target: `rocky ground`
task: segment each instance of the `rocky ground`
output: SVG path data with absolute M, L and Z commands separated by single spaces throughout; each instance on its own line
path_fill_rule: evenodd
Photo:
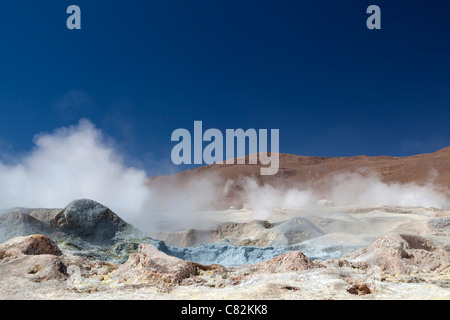
M 131 226 L 107 208 L 91 200 L 79 200 L 70 204 L 64 209 L 14 209 L 0 215 L 0 232 L 3 242 L 0 246 L 0 298 L 5 299 L 450 299 L 450 211 L 430 208 L 323 208 L 281 209 L 274 210 L 268 220 L 255 220 L 250 210 L 228 210 L 207 215 L 213 227 L 155 232 L 150 237 Z

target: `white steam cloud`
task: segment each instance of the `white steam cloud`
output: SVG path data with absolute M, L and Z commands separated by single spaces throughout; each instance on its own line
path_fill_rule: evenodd
M 390 206 L 431 207 L 445 209 L 450 208 L 450 200 L 448 196 L 448 189 L 434 185 L 431 181 L 422 186 L 415 183 L 386 183 L 377 175 L 366 176 L 361 174 L 344 172 L 328 178 L 326 191 L 314 189 L 306 186 L 287 189 L 277 189 L 268 185 L 258 185 L 254 179 L 247 178 L 244 184 L 246 195 L 246 201 L 243 206 L 255 210 L 255 216 L 262 218 L 267 218 L 271 208 L 280 208 L 309 207 L 319 205 L 321 201 L 325 203 L 331 203 L 336 206 L 365 206 L 369 207 Z
M 244 180 L 245 199 L 244 207 L 251 208 L 255 211 L 255 218 L 264 219 L 269 217 L 271 208 L 290 208 L 315 206 L 317 196 L 316 196 L 311 189 L 305 188 L 304 189 L 298 188 L 293 188 L 284 190 L 281 188 L 276 188 L 270 185 L 259 185 L 254 179 L 248 178 Z
M 144 230 L 150 230 L 162 220 L 175 221 L 181 225 L 185 222 L 195 220 L 197 211 L 211 209 L 216 205 L 223 202 L 235 182 L 222 180 L 211 176 L 200 178 L 196 176 L 180 185 L 176 180 L 174 184 L 149 186 L 149 180 L 145 171 L 126 166 L 120 153 L 89 120 L 81 120 L 77 125 L 58 129 L 51 133 L 38 134 L 34 140 L 35 148 L 25 156 L 18 158 L 12 165 L 0 161 L 0 210 L 15 207 L 44 208 L 62 208 L 75 199 L 87 198 L 95 200 L 109 207 L 127 221 Z M 358 205 L 363 206 L 408 206 L 450 208 L 450 203 L 445 191 L 439 189 L 431 183 L 424 185 L 410 184 L 385 183 L 377 176 L 365 177 L 359 174 L 341 173 L 330 178 L 328 182 L 329 187 L 326 192 L 320 192 L 308 186 L 299 186 L 289 189 L 257 184 L 255 180 L 247 178 L 239 191 L 239 198 L 244 199 L 243 206 L 254 209 L 258 218 L 267 218 L 271 209 L 277 207 L 287 208 L 316 206 L 320 199 L 326 199 L 338 206 Z M 227 205 L 234 205 L 232 198 Z
M 43 133 L 35 136 L 34 141 L 35 147 L 25 157 L 16 158 L 14 164 L 0 163 L 0 210 L 16 207 L 39 208 L 62 208 L 75 199 L 85 198 L 94 200 L 110 208 L 126 221 L 144 230 L 150 230 L 162 220 L 175 221 L 182 226 L 183 221 L 194 220 L 196 211 L 211 207 L 216 195 L 212 179 L 197 179 L 181 186 L 171 186 L 167 188 L 149 187 L 149 179 L 145 171 L 126 166 L 123 157 L 111 141 L 87 119 L 83 119 L 76 125 L 58 129 L 51 133 Z
M 114 148 L 108 144 L 101 132 L 88 120 L 82 119 L 77 125 L 56 130 L 50 134 L 39 134 L 34 138 L 35 148 L 26 156 L 18 160 L 15 164 L 9 165 L 0 162 L 0 208 L 22 207 L 41 208 L 62 208 L 75 199 L 86 198 L 93 199 L 119 212 L 130 214 L 141 213 L 151 198 L 151 193 L 145 186 L 147 177 L 144 171 L 126 167 L 122 158 Z
M 445 193 L 446 190 L 435 185 L 431 181 L 422 186 L 412 182 L 404 184 L 396 183 L 384 183 L 379 176 L 373 175 L 366 177 L 362 175 L 354 173 L 341 173 L 333 177 L 331 182 L 334 187 L 331 190 L 330 197 L 335 204 L 344 206 L 349 205 L 386 206 L 401 206 L 424 207 L 446 208 L 450 207 L 450 202 Z

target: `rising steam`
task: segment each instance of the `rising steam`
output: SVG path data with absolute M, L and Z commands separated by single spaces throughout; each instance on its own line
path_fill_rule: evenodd
M 258 185 L 254 179 L 247 178 L 243 185 L 246 195 L 245 207 L 254 209 L 258 218 L 268 218 L 270 209 L 277 208 L 309 207 L 319 205 L 324 199 L 336 206 L 365 206 L 369 207 L 392 206 L 431 207 L 445 209 L 450 208 L 450 201 L 447 195 L 449 191 L 430 182 L 424 185 L 413 183 L 402 184 L 398 183 L 384 183 L 380 176 L 372 174 L 368 176 L 357 173 L 342 172 L 333 176 L 327 181 L 327 191 L 317 190 L 303 186 L 297 188 L 277 189 L 269 185 Z
M 217 178 L 212 177 L 196 179 L 177 187 L 161 188 L 150 187 L 147 172 L 126 165 L 121 154 L 89 120 L 81 120 L 77 125 L 58 129 L 51 133 L 43 133 L 36 136 L 34 140 L 35 147 L 26 156 L 17 158 L 13 164 L 0 162 L 0 209 L 16 207 L 46 208 L 63 207 L 74 199 L 87 198 L 95 200 L 109 207 L 124 219 L 145 229 L 144 224 L 151 224 L 153 219 L 166 217 L 173 220 L 194 219 L 196 211 L 211 208 L 232 188 L 233 181 L 224 182 Z M 329 191 L 324 194 L 303 186 L 289 189 L 275 188 L 268 185 L 261 186 L 251 179 L 246 179 L 241 192 L 245 201 L 244 206 L 250 208 L 263 215 L 267 214 L 270 209 L 276 207 L 294 207 L 315 206 L 318 200 L 325 198 L 340 206 L 354 205 L 373 206 L 417 206 L 443 208 L 449 208 L 450 204 L 445 194 L 431 183 L 426 185 L 385 183 L 377 176 L 364 177 L 358 174 L 342 173 L 331 178 Z
M 34 141 L 35 147 L 27 156 L 17 159 L 15 164 L 8 164 L 0 163 L 0 208 L 8 208 L 17 206 L 34 208 L 41 207 L 48 208 L 63 207 L 74 199 L 87 198 L 93 199 L 113 208 L 119 212 L 130 214 L 141 212 L 151 198 L 151 192 L 145 187 L 146 175 L 144 171 L 126 167 L 120 154 L 106 140 L 101 131 L 97 129 L 89 120 L 81 120 L 77 125 L 58 129 L 51 133 L 45 133 L 35 136 Z

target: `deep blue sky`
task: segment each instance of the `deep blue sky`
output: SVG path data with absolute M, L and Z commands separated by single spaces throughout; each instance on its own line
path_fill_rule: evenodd
M 111 137 L 128 153 L 130 162 L 140 161 L 151 174 L 165 173 L 170 162 L 171 134 L 175 128 L 192 128 L 194 120 L 202 120 L 205 128 L 253 128 L 280 129 L 280 152 L 321 156 L 388 155 L 401 156 L 434 151 L 450 144 L 450 2 L 441 0 L 397 1 L 364 0 L 320 1 L 179 0 L 141 1 L 58 0 L 28 1 L 2 1 L 0 8 L 0 150 L 22 152 L 31 148 L 34 134 L 77 123 L 84 116 Z M 82 30 L 71 31 L 66 28 L 66 8 L 71 4 L 80 5 L 82 12 Z M 366 8 L 372 4 L 380 5 L 382 14 L 382 30 L 368 30 Z

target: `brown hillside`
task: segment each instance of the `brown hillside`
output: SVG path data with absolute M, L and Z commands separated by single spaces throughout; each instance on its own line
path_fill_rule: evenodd
M 197 179 L 215 177 L 218 184 L 223 183 L 229 179 L 237 181 L 244 177 L 252 177 L 260 184 L 268 184 L 275 186 L 291 187 L 300 184 L 307 184 L 317 188 L 326 187 L 327 180 L 337 174 L 345 172 L 359 172 L 365 175 L 375 174 L 380 176 L 383 182 L 390 183 L 390 182 L 407 183 L 414 182 L 420 185 L 431 182 L 438 186 L 442 186 L 450 189 L 450 146 L 433 153 L 402 157 L 378 156 L 372 157 L 366 156 L 344 157 L 314 157 L 285 154 L 280 154 L 280 167 L 278 173 L 272 176 L 260 176 L 260 165 L 237 165 L 215 164 L 184 171 L 172 176 L 161 176 L 151 178 L 150 185 L 157 185 L 161 187 L 165 185 L 181 185 Z M 227 198 L 233 198 L 235 193 L 239 190 L 239 183 L 228 193 Z

